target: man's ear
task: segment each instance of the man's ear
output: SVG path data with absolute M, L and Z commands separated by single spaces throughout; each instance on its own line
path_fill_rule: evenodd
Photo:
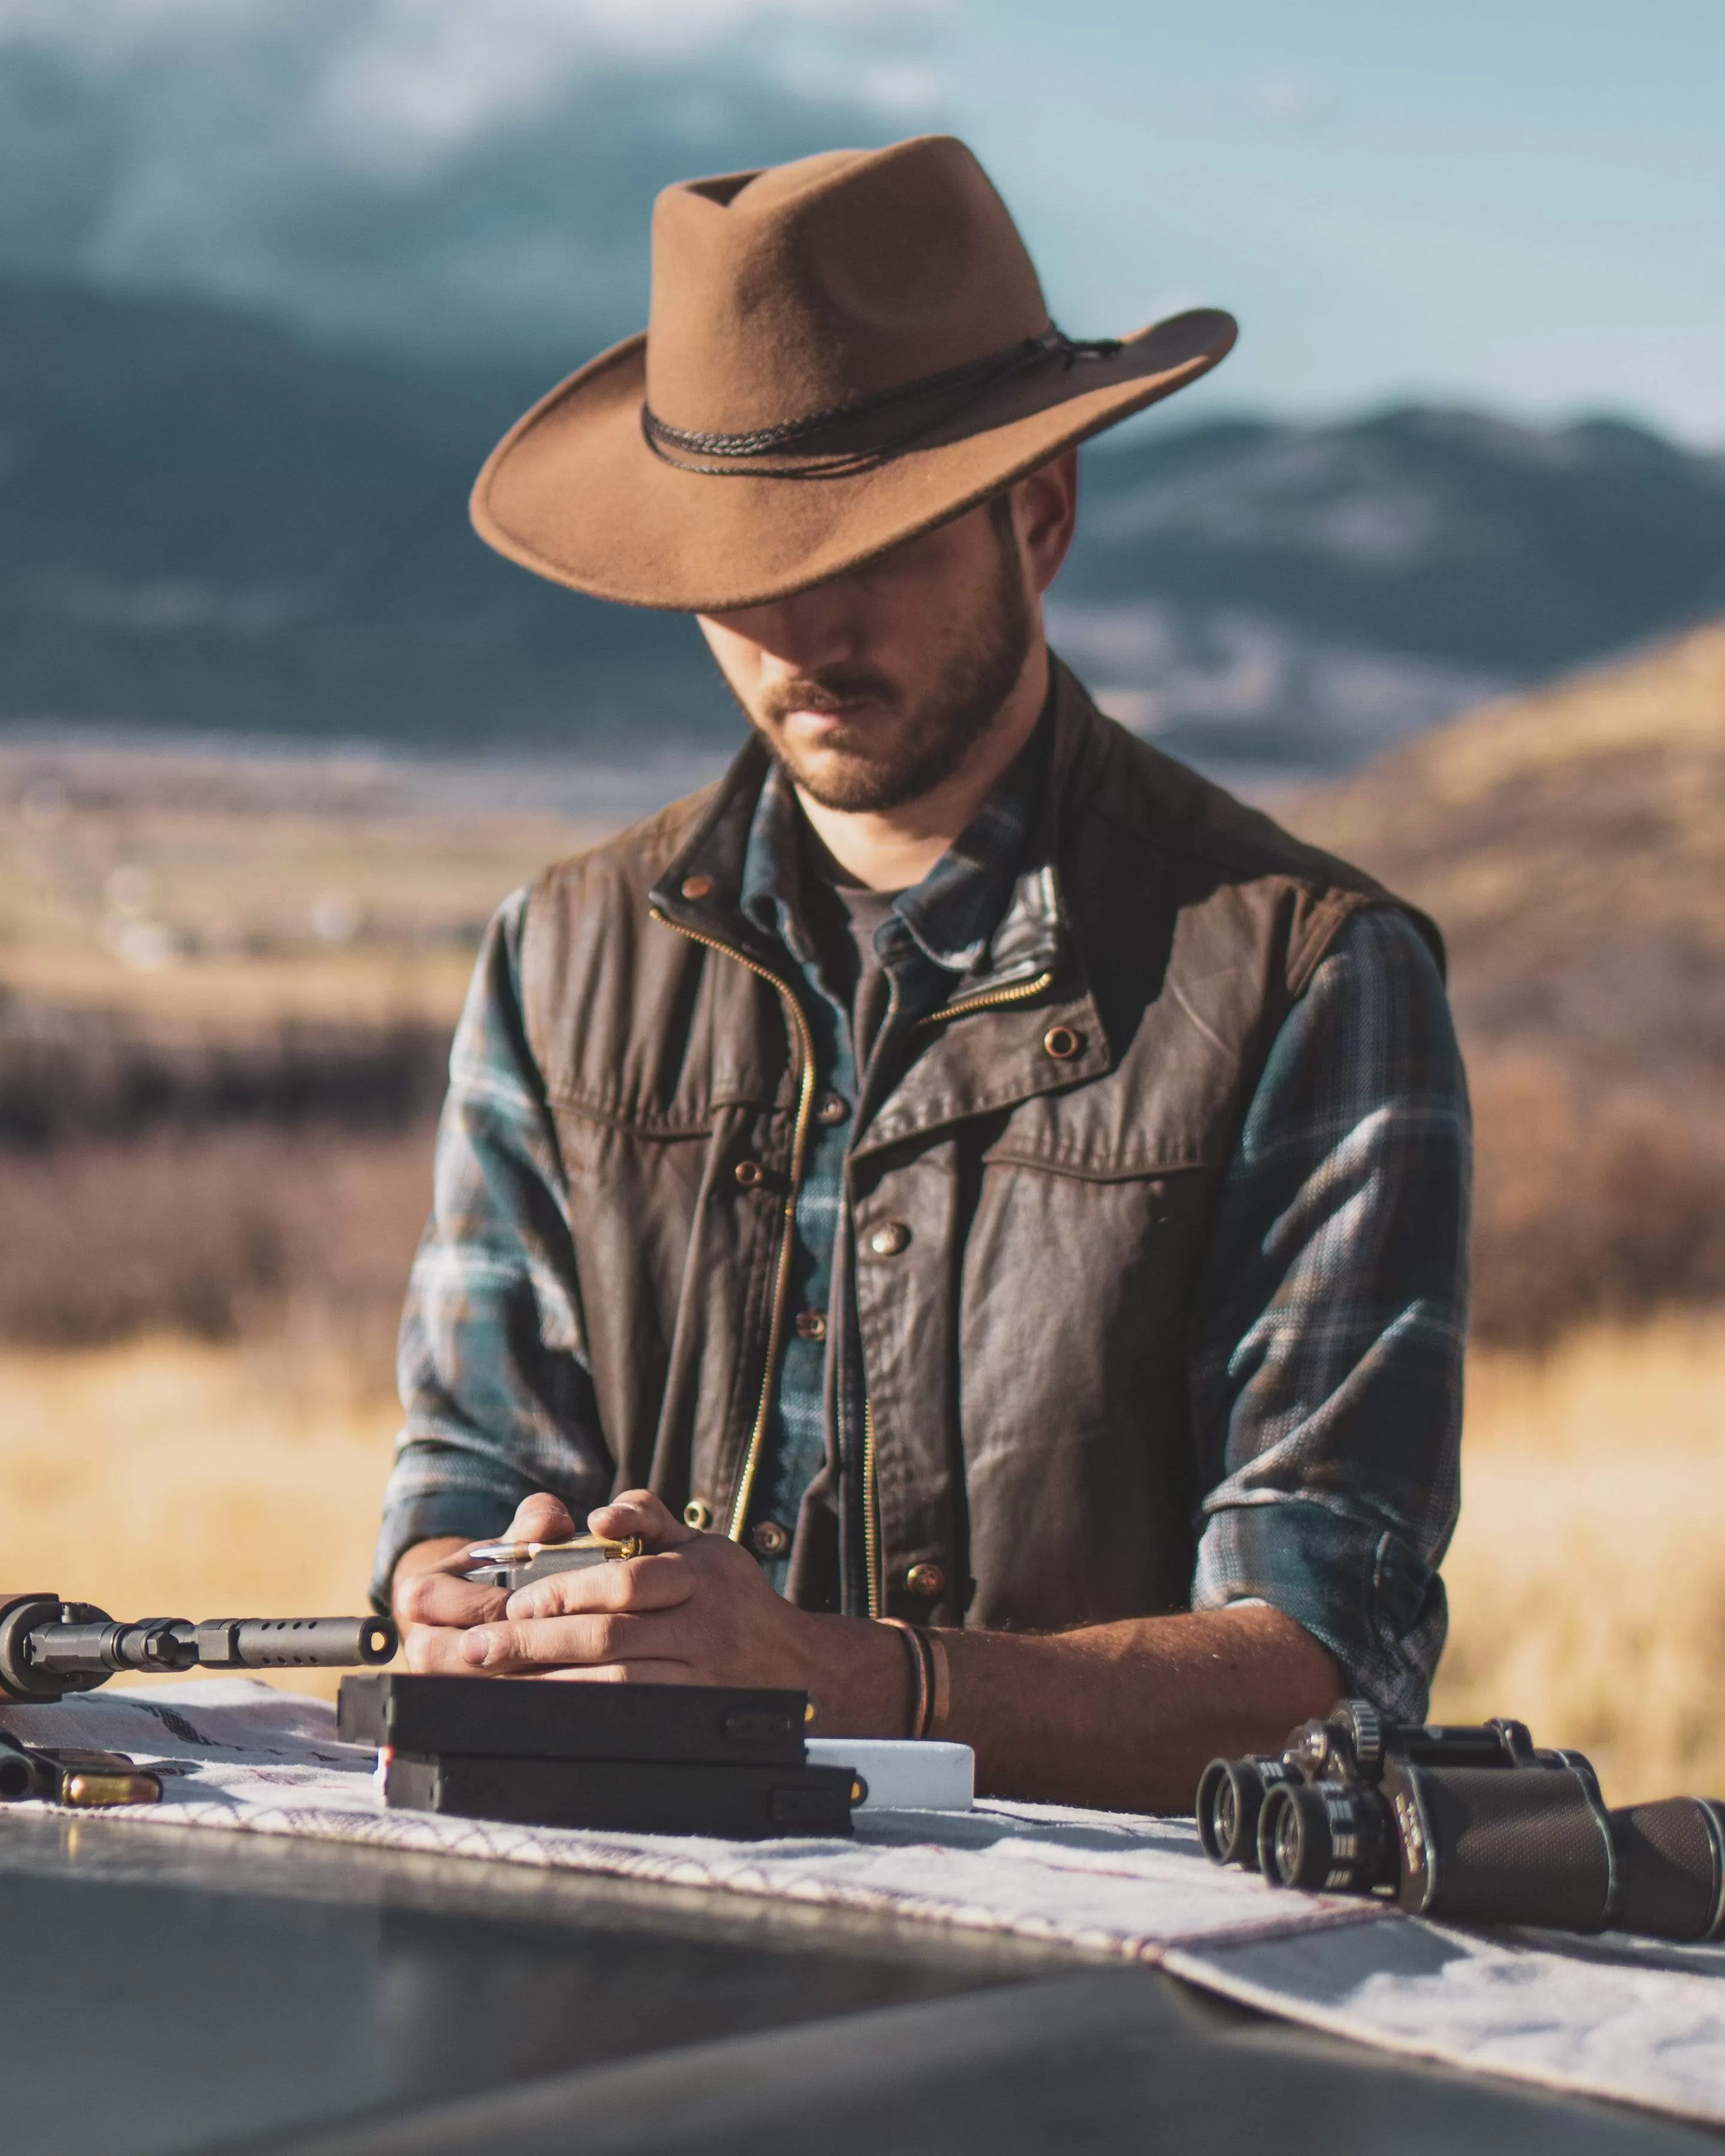
M 1026 568 L 1037 593 L 1045 593 L 1055 580 L 1070 548 L 1076 526 L 1078 500 L 1078 454 L 1075 448 L 1019 481 L 1012 490 L 1014 520 Z

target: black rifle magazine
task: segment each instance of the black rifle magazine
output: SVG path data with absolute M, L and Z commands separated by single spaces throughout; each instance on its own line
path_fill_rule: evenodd
M 779 1836 L 850 1837 L 851 1807 L 866 1791 L 851 1768 L 834 1766 L 713 1764 L 461 1756 L 427 1757 L 393 1753 L 384 1761 L 386 1806 L 516 1824 L 750 1840 Z
M 805 1691 L 699 1686 L 639 1686 L 387 1673 L 344 1679 L 339 1692 L 338 1729 L 344 1740 L 422 1756 L 802 1766 L 809 1705 Z

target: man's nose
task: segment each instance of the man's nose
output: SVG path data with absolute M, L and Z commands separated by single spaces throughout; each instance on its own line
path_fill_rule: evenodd
M 866 637 L 858 609 L 840 590 L 825 586 L 783 599 L 716 617 L 724 627 L 754 644 L 788 676 L 814 675 L 826 667 L 855 662 L 866 648 Z

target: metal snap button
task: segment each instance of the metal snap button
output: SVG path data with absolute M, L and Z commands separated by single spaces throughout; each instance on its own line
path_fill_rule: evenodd
M 1046 1052 L 1055 1060 L 1070 1060 L 1079 1055 L 1082 1044 L 1081 1037 L 1073 1029 L 1065 1025 L 1056 1025 L 1050 1028 L 1044 1036 L 1043 1045 Z
M 826 1337 L 828 1327 L 825 1314 L 811 1309 L 798 1312 L 794 1321 L 795 1330 L 799 1337 L 812 1341 L 822 1341 Z
M 884 1257 L 894 1256 L 901 1253 L 911 1241 L 911 1232 L 906 1223 L 893 1220 L 882 1223 L 870 1232 L 866 1239 L 866 1247 L 874 1255 Z
M 911 1594 L 922 1599 L 931 1601 L 939 1599 L 945 1590 L 947 1581 L 943 1568 L 937 1564 L 926 1562 L 918 1563 L 910 1568 L 906 1576 L 906 1587 Z
M 734 1172 L 736 1182 L 745 1189 L 757 1188 L 765 1181 L 766 1171 L 760 1163 L 752 1159 L 744 1159 L 737 1163 Z
M 705 1501 L 692 1497 L 683 1508 L 683 1518 L 685 1525 L 700 1531 L 705 1531 L 711 1526 L 713 1516 L 711 1507 Z
M 823 1095 L 815 1111 L 817 1120 L 824 1126 L 836 1125 L 846 1120 L 850 1112 L 850 1104 L 839 1093 L 829 1091 Z
M 710 896 L 713 887 L 711 879 L 705 875 L 696 874 L 685 878 L 680 886 L 681 896 L 691 901 L 701 901 Z
M 766 1520 L 757 1523 L 750 1532 L 750 1544 L 759 1556 L 774 1558 L 783 1554 L 789 1548 L 792 1539 L 790 1532 L 778 1522 Z

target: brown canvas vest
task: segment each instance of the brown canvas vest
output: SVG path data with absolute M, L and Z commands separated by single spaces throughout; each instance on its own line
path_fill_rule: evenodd
M 1060 668 L 1049 791 L 1009 912 L 979 973 L 919 1035 L 850 1157 L 858 1312 L 871 1434 L 871 1571 L 879 1613 L 1001 1629 L 1050 1630 L 1189 1606 L 1200 1484 L 1188 1378 L 1190 1342 L 1219 1190 L 1272 1039 L 1345 921 L 1363 908 L 1399 901 L 1106 720 Z M 526 1031 L 561 1145 L 590 1367 L 619 1486 L 650 1485 L 678 1512 L 692 1498 L 718 1527 L 740 1532 L 785 1325 L 789 1225 L 816 1082 L 788 968 L 737 911 L 743 849 L 765 765 L 753 744 L 724 781 L 537 880 L 522 946 Z M 933 1600 L 906 1585 L 919 1565 L 949 1583 Z

